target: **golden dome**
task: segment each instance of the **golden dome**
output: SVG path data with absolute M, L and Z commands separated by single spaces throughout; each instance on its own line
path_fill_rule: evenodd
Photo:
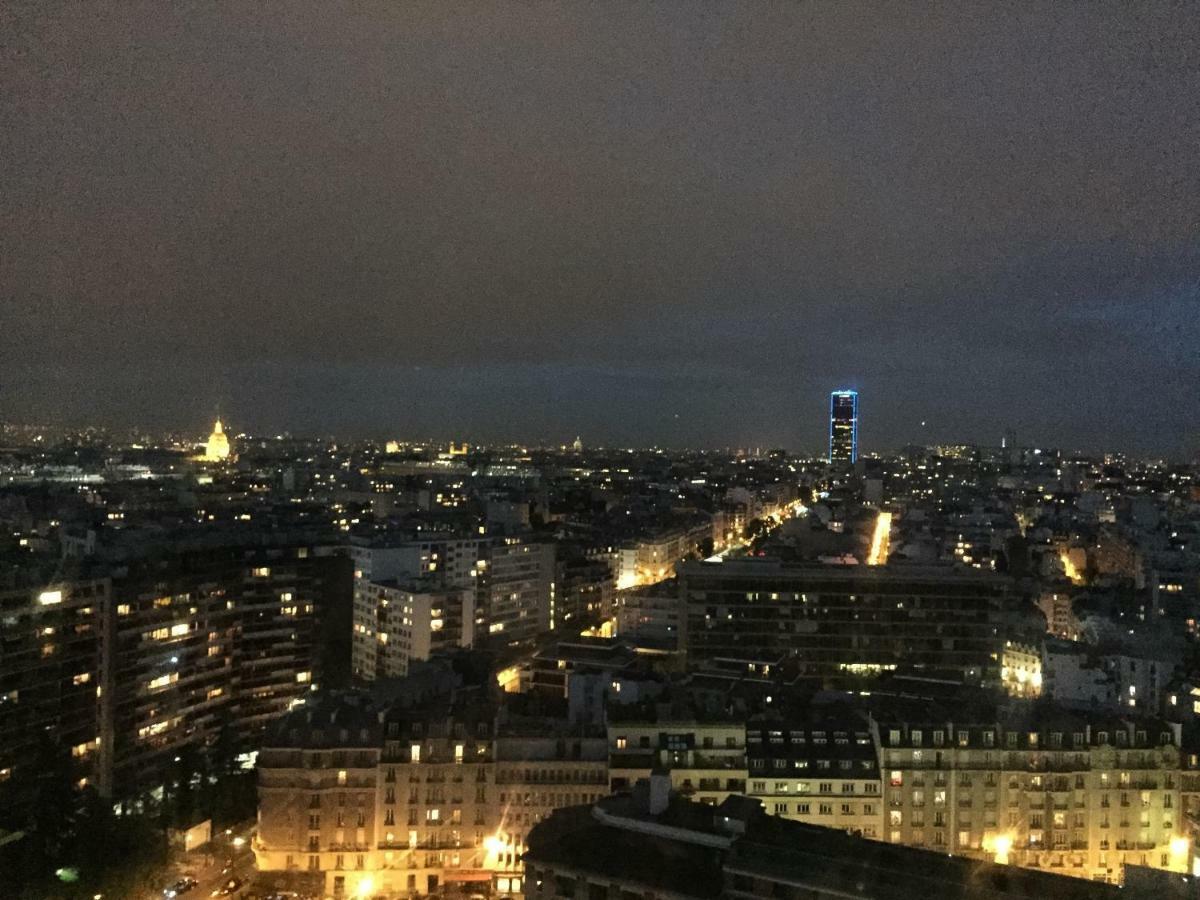
M 204 458 L 210 461 L 223 461 L 228 459 L 230 455 L 230 444 L 228 438 L 225 434 L 222 423 L 218 417 L 215 423 L 214 428 L 206 443 Z

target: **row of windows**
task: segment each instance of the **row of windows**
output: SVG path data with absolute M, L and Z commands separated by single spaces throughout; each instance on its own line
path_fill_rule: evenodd
M 778 771 L 783 771 L 788 769 L 805 770 L 810 769 L 810 760 L 804 759 L 791 760 L 779 758 L 769 760 L 760 758 L 750 758 L 749 763 L 750 770 L 761 770 L 769 768 Z M 868 759 L 856 760 L 842 759 L 837 761 L 837 771 L 848 772 L 854 770 L 856 761 L 858 770 L 863 771 L 872 771 L 875 767 L 875 760 Z M 835 761 L 826 759 L 817 759 L 815 763 L 815 769 L 823 771 L 833 770 Z
M 962 730 L 952 734 L 952 744 L 961 747 L 971 746 L 972 731 Z M 996 747 L 996 730 L 984 730 L 976 735 L 985 747 Z M 936 729 L 931 732 L 932 746 L 938 747 L 947 745 L 947 730 Z M 914 747 L 923 747 L 925 732 L 920 729 L 912 729 L 909 734 L 909 743 Z M 1051 732 L 1048 736 L 1048 746 L 1055 749 L 1064 747 L 1064 732 Z M 1034 750 L 1040 746 L 1042 736 L 1038 731 L 1026 732 L 1026 746 Z M 1005 746 L 1016 749 L 1021 734 L 1012 730 L 1005 733 Z M 889 729 L 889 745 L 898 746 L 903 743 L 902 729 Z M 1071 736 L 1071 744 L 1075 747 L 1087 746 L 1087 735 L 1083 732 L 1073 732 Z M 1148 733 L 1144 730 L 1136 730 L 1134 740 L 1136 746 L 1148 746 Z M 1128 746 L 1130 736 L 1124 731 L 1116 731 L 1114 737 L 1116 746 Z M 1174 742 L 1171 733 L 1163 730 L 1159 735 L 1159 745 L 1169 745 Z M 1102 746 L 1110 743 L 1110 732 L 1100 730 L 1097 734 L 1097 743 Z
M 776 802 L 772 808 L 775 815 L 811 815 L 811 804 L 807 802 L 802 802 L 792 805 L 786 802 Z M 847 816 L 859 815 L 857 804 L 847 803 L 842 803 L 839 810 L 840 815 Z M 817 815 L 824 816 L 834 815 L 834 803 L 818 803 L 817 808 Z M 877 813 L 874 804 L 866 803 L 861 807 L 861 816 L 872 816 Z
M 818 793 L 825 794 L 839 793 L 846 794 L 853 794 L 860 789 L 862 794 L 879 794 L 879 786 L 877 782 L 860 782 L 847 781 L 839 782 L 841 788 L 835 792 L 833 782 L 818 782 Z M 793 792 L 797 794 L 807 794 L 811 792 L 811 783 L 802 781 L 795 782 L 775 782 L 773 786 L 773 793 L 784 793 Z M 764 794 L 768 792 L 769 783 L 764 781 L 754 781 L 751 785 L 751 794 Z

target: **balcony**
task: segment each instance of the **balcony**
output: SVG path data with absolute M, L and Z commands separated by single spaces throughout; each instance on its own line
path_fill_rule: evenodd
M 721 756 L 709 754 L 694 753 L 691 768 L 701 770 L 706 769 L 733 770 L 746 768 L 746 758 L 742 755 Z
M 657 754 L 650 752 L 630 752 L 614 751 L 611 755 L 610 768 L 614 770 L 625 769 L 653 769 L 658 763 Z

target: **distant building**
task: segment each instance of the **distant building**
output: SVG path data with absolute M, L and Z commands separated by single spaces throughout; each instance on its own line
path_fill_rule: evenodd
M 540 634 L 554 629 L 558 623 L 559 613 L 556 579 L 556 548 L 554 544 L 526 542 L 516 538 L 507 538 L 490 547 L 487 567 L 479 578 L 479 596 L 477 604 L 477 627 L 480 640 L 498 647 L 531 642 Z
M 841 390 L 830 393 L 829 462 L 854 464 L 858 457 L 858 393 L 852 390 Z
M 226 461 L 230 457 L 231 447 L 222 423 L 218 417 L 205 446 L 204 460 L 215 462 Z
M 409 593 L 440 594 L 457 622 L 458 610 L 471 608 L 472 622 L 464 621 L 458 635 L 445 635 L 459 646 L 502 646 L 531 641 L 539 634 L 553 629 L 558 619 L 555 544 L 528 542 L 519 537 L 485 538 L 432 537 L 426 540 L 404 541 L 388 545 L 352 546 L 351 553 L 354 563 L 355 676 L 369 681 L 378 675 L 371 661 L 374 653 L 366 644 L 378 639 L 381 597 L 379 585 L 409 586 Z M 431 622 L 442 617 L 430 615 Z

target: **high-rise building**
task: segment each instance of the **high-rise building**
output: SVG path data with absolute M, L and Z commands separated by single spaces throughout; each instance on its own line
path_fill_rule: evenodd
M 293 702 L 324 682 L 326 650 L 337 645 L 328 636 L 350 626 L 335 611 L 335 606 L 349 607 L 349 561 L 330 546 L 284 545 L 267 547 L 235 546 L 179 552 L 168 560 L 151 559 L 132 564 L 122 578 L 113 580 L 110 602 L 103 604 L 101 628 L 99 786 L 102 794 L 121 801 L 161 784 L 182 748 L 213 748 L 226 726 L 238 740 L 254 740 L 266 725 L 289 709 Z
M 3 802 L 10 804 L 36 803 L 36 780 L 20 770 L 37 771 L 47 741 L 55 741 L 64 749 L 69 748 L 80 777 L 92 776 L 102 728 L 97 703 L 100 662 L 99 624 L 102 610 L 109 602 L 111 583 L 106 579 L 64 581 L 38 587 L 0 591 L 0 780 Z
M 833 463 L 841 462 L 853 464 L 857 461 L 858 453 L 857 427 L 858 423 L 858 393 L 852 390 L 838 390 L 830 394 L 830 416 L 829 461 Z
M 117 568 L 98 566 L 88 575 L 0 593 L 0 784 L 10 782 L 0 801 L 10 804 L 26 802 L 31 772 L 36 771 L 48 743 L 71 753 L 79 784 L 89 784 L 120 804 L 161 788 L 184 750 L 218 753 L 255 740 L 265 726 L 330 676 L 348 677 L 340 657 L 349 647 L 330 636 L 349 632 L 350 563 L 335 547 L 284 542 L 271 546 L 240 544 L 217 547 L 190 547 L 129 562 Z

